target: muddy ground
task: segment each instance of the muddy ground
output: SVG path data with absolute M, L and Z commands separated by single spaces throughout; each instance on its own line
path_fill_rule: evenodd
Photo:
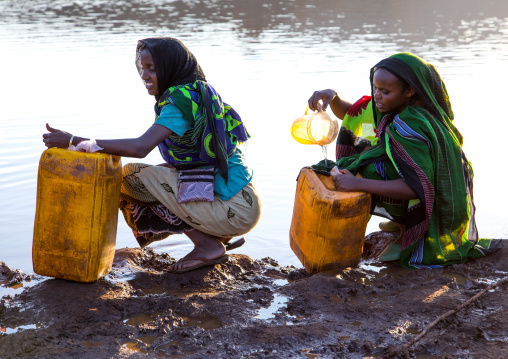
M 3 296 L 0 303 L 0 358 L 337 358 L 508 358 L 508 288 L 506 282 L 485 293 L 465 308 L 441 321 L 412 346 L 406 347 L 427 325 L 508 274 L 507 244 L 502 250 L 488 257 L 443 269 L 413 270 L 401 268 L 396 262 L 362 261 L 359 267 L 340 271 L 308 275 L 303 268 L 282 267 L 273 259 L 254 260 L 241 254 L 231 255 L 228 263 L 199 269 L 185 274 L 170 274 L 164 269 L 175 260 L 166 254 L 160 255 L 149 249 L 117 249 L 112 273 L 92 284 L 84 284 L 26 274 L 12 269 L 0 261 L 0 283 L 5 287 L 26 286 L 19 294 Z

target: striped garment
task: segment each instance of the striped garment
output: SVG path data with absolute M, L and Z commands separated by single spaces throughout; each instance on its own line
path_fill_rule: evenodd
M 381 113 L 372 103 L 371 97 L 365 96 L 352 106 L 344 120 L 342 134 L 337 141 L 337 164 L 339 168 L 348 170 L 354 174 L 359 173 L 365 178 L 380 180 L 393 180 L 403 178 L 417 195 L 418 199 L 407 201 L 392 201 L 375 196 L 373 213 L 391 219 L 405 227 L 402 240 L 401 265 L 412 268 L 434 268 L 462 262 L 489 254 L 500 248 L 502 241 L 479 238 L 475 222 L 475 209 L 473 197 L 473 170 L 462 149 L 462 136 L 453 123 L 454 118 L 445 85 L 435 67 L 412 54 L 400 53 L 379 62 L 371 69 L 371 84 L 375 70 L 383 67 L 415 89 L 417 99 L 398 113 Z M 368 138 L 372 147 L 366 149 L 360 138 L 364 132 L 375 133 L 375 138 Z M 322 169 L 318 164 L 312 168 Z M 330 162 L 329 167 L 336 165 Z

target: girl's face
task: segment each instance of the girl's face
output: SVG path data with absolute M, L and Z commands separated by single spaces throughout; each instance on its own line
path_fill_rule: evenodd
M 158 94 L 159 90 L 158 89 L 158 85 L 156 73 L 155 66 L 151 53 L 148 49 L 144 48 L 140 53 L 141 69 L 141 77 L 147 89 L 149 94 L 154 96 Z
M 381 113 L 393 112 L 400 113 L 409 103 L 415 92 L 411 86 L 405 87 L 403 83 L 387 70 L 383 68 L 380 68 L 375 71 L 373 78 L 373 92 L 375 105 Z

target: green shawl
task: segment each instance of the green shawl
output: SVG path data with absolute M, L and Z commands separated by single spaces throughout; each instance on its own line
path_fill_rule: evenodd
M 416 93 L 416 100 L 399 113 L 381 113 L 372 105 L 372 112 L 363 113 L 361 121 L 364 125 L 372 124 L 376 133 L 377 141 L 372 141 L 373 147 L 348 157 L 338 158 L 338 166 L 349 170 L 354 174 L 359 172 L 366 178 L 384 180 L 403 178 L 419 197 L 411 201 L 398 201 L 376 197 L 374 214 L 379 214 L 405 225 L 405 232 L 402 239 L 401 265 L 409 268 L 436 267 L 463 262 L 470 258 L 480 257 L 493 250 L 490 240 L 479 238 L 475 222 L 475 208 L 473 198 L 473 170 L 462 149 L 462 136 L 453 123 L 453 113 L 445 85 L 434 66 L 410 53 L 398 53 L 380 62 L 371 69 L 371 85 L 374 72 L 380 68 L 384 68 L 413 87 Z M 346 125 L 354 135 L 355 131 L 348 123 L 354 124 L 358 128 L 358 121 L 346 118 Z

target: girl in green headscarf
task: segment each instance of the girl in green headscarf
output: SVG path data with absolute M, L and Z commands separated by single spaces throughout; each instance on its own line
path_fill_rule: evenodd
M 381 61 L 371 69 L 371 96 L 365 96 L 354 104 L 343 101 L 334 90 L 316 91 L 309 100 L 309 107 L 314 110 L 321 99 L 324 109 L 329 103 L 335 115 L 343 120 L 337 143 L 337 163 L 333 163 L 326 168 L 320 163 L 314 168 L 330 170 L 336 164 L 339 170 L 333 177 L 336 188 L 341 191 L 360 191 L 372 193 L 374 200 L 373 214 L 381 215 L 399 224 L 402 230 L 400 261 L 403 266 L 412 268 L 439 267 L 486 255 L 500 248 L 502 242 L 479 238 L 475 222 L 475 207 L 473 201 L 473 170 L 462 149 L 462 136 L 453 123 L 453 114 L 446 87 L 433 65 L 410 53 L 399 53 Z M 359 172 L 363 178 L 354 177 Z

